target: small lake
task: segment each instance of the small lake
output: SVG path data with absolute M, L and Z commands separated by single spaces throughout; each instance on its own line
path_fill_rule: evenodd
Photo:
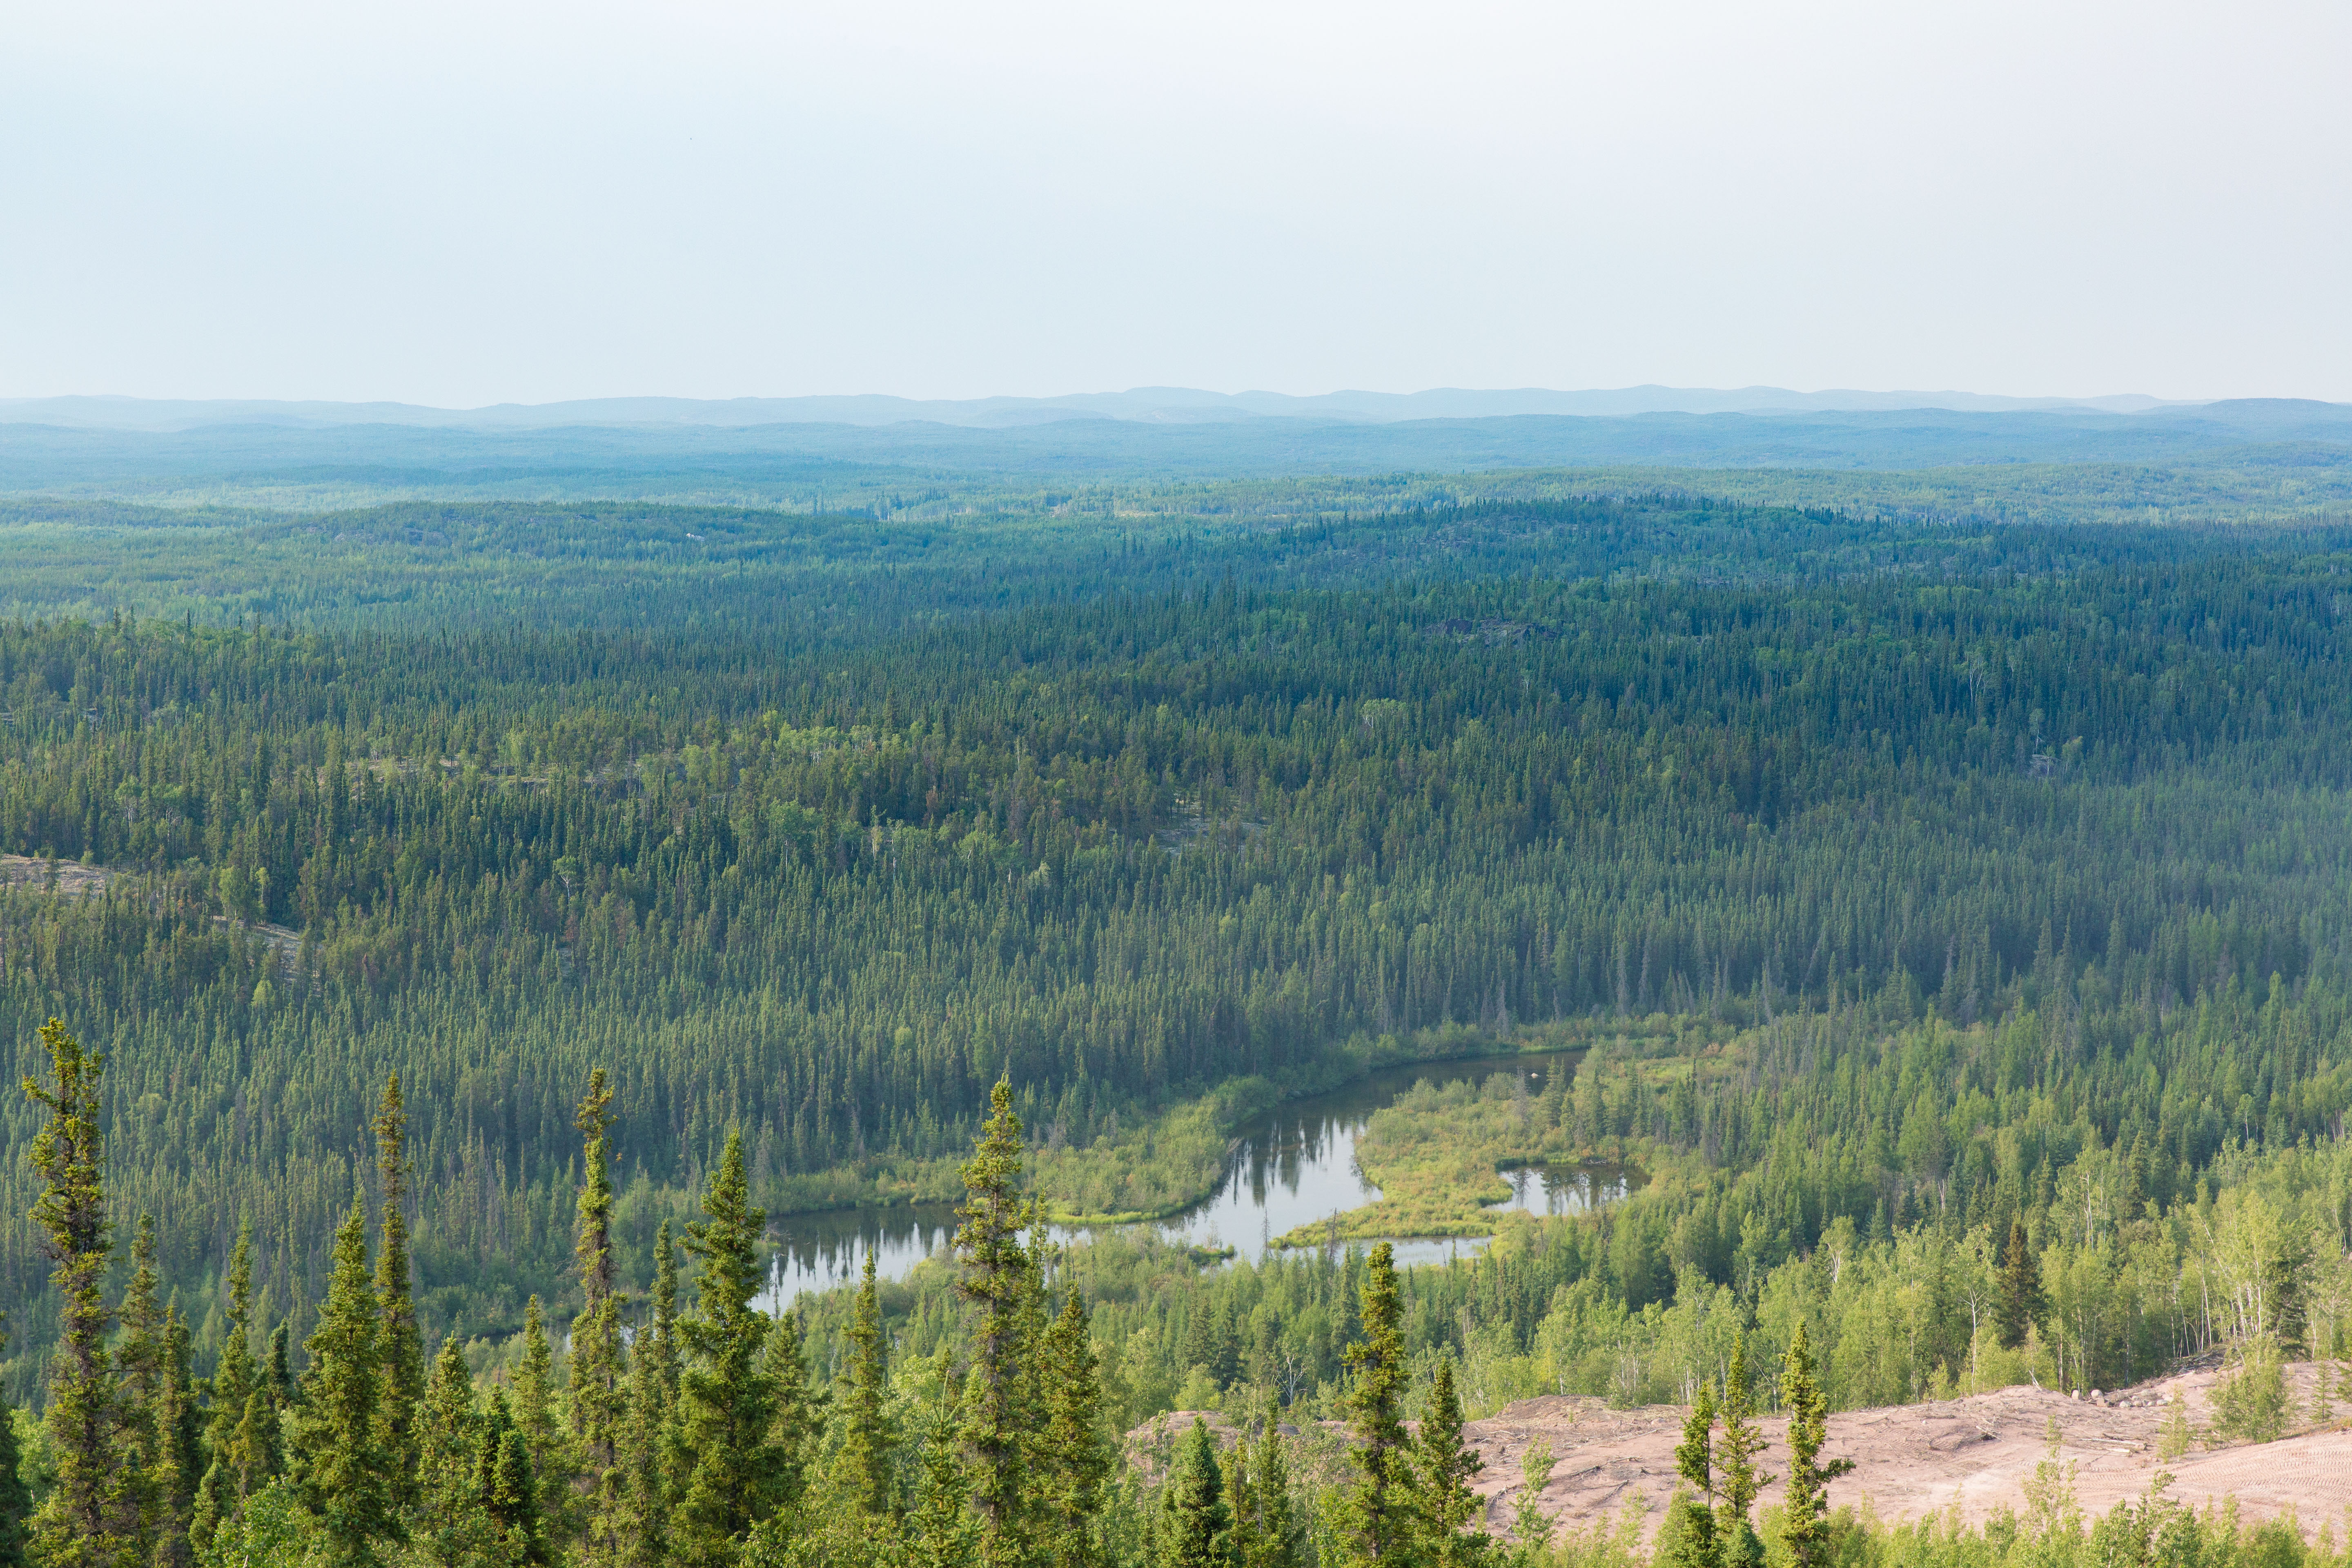
M 1141 1226 L 1175 1243 L 1220 1249 L 1229 1247 L 1253 1260 L 1265 1256 L 1276 1236 L 1377 1200 L 1380 1190 L 1365 1180 L 1355 1161 L 1356 1142 L 1374 1114 L 1423 1079 L 1436 1086 L 1517 1069 L 1538 1089 L 1554 1059 L 1574 1060 L 1580 1052 L 1562 1052 L 1417 1064 L 1381 1069 L 1337 1090 L 1292 1100 L 1244 1125 L 1219 1186 L 1205 1199 L 1175 1215 Z M 768 1229 L 776 1248 L 763 1307 L 778 1310 L 800 1292 L 856 1282 L 868 1247 L 883 1278 L 900 1279 L 953 1237 L 953 1205 L 940 1204 L 780 1215 Z M 1513 1195 L 1496 1206 L 1557 1217 L 1590 1212 L 1624 1196 L 1630 1178 L 1621 1168 L 1596 1165 L 1530 1168 L 1504 1173 Z M 1399 1265 L 1439 1262 L 1484 1250 L 1486 1238 L 1400 1239 L 1392 1243 Z M 1057 1228 L 1057 1235 L 1082 1238 L 1087 1227 Z

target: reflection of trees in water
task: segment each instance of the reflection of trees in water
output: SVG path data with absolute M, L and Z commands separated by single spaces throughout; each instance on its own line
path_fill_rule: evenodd
M 1627 1171 L 1614 1166 L 1528 1166 L 1505 1173 L 1514 1195 L 1504 1206 L 1546 1216 L 1564 1216 L 1591 1212 L 1626 1196 L 1631 1184 Z

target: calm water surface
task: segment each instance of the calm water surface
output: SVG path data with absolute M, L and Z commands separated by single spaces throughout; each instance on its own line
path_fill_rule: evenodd
M 1555 1056 L 1574 1059 L 1571 1052 L 1423 1064 L 1383 1069 L 1336 1091 L 1290 1101 L 1244 1126 L 1219 1186 L 1208 1198 L 1174 1216 L 1141 1226 L 1172 1242 L 1222 1248 L 1255 1259 L 1269 1250 L 1273 1237 L 1377 1200 L 1381 1194 L 1356 1165 L 1355 1144 L 1372 1115 L 1423 1079 L 1436 1085 L 1518 1069 L 1538 1088 Z M 902 1279 L 919 1262 L 949 1244 L 955 1226 L 952 1205 L 940 1204 L 784 1215 L 770 1226 L 770 1237 L 777 1245 L 765 1306 L 777 1310 L 801 1292 L 856 1282 L 869 1247 L 883 1278 Z M 1498 1206 L 1547 1216 L 1586 1213 L 1625 1195 L 1630 1175 L 1610 1166 L 1536 1167 L 1504 1173 L 1513 1195 Z M 1438 1262 L 1483 1250 L 1486 1238 L 1396 1240 L 1398 1264 Z

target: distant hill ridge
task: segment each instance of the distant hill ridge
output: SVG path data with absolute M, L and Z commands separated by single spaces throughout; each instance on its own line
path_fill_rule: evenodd
M 696 426 L 727 427 L 811 424 L 879 426 L 913 423 L 996 428 L 1091 419 L 1149 424 L 1200 424 L 1285 420 L 1313 424 L 1377 424 L 1538 416 L 1617 418 L 1647 415 L 1895 413 L 1917 410 L 1973 414 L 2053 413 L 2106 416 L 2187 414 L 2232 424 L 2352 416 L 2352 405 L 2294 399 L 2238 399 L 2202 403 L 2125 395 L 2089 398 L 2020 397 L 1958 392 L 1827 390 L 1809 393 L 1761 386 L 1726 390 L 1646 386 L 1586 391 L 1433 389 L 1409 394 L 1344 391 L 1306 397 L 1262 391 L 1230 394 L 1163 386 L 1061 396 L 920 400 L 877 395 L 723 399 L 623 397 L 449 409 L 388 402 L 150 399 L 108 396 L 0 399 L 0 424 L 165 432 L 229 425 L 320 427 L 368 425 L 518 430 L 586 426 Z

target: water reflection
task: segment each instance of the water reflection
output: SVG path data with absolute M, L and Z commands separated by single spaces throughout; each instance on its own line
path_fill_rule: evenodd
M 1377 1200 L 1381 1194 L 1357 1167 L 1355 1147 L 1371 1115 L 1423 1079 L 1439 1085 L 1518 1068 L 1538 1088 L 1553 1055 L 1424 1064 L 1383 1070 L 1334 1092 L 1293 1101 L 1245 1126 L 1216 1192 L 1181 1215 L 1142 1226 L 1173 1242 L 1260 1258 L 1278 1235 Z M 870 1247 L 884 1279 L 904 1279 L 919 1261 L 950 1246 L 955 1224 L 952 1205 L 941 1204 L 782 1215 L 770 1227 L 776 1247 L 763 1308 L 777 1311 L 803 1291 L 856 1283 Z M 1625 1194 L 1629 1175 L 1616 1167 L 1534 1167 L 1505 1173 L 1513 1195 L 1499 1205 L 1544 1216 L 1588 1213 Z M 1437 1263 L 1482 1252 L 1486 1238 L 1402 1239 L 1393 1243 L 1398 1265 Z M 1065 1239 L 1081 1238 L 1085 1229 L 1056 1229 Z

